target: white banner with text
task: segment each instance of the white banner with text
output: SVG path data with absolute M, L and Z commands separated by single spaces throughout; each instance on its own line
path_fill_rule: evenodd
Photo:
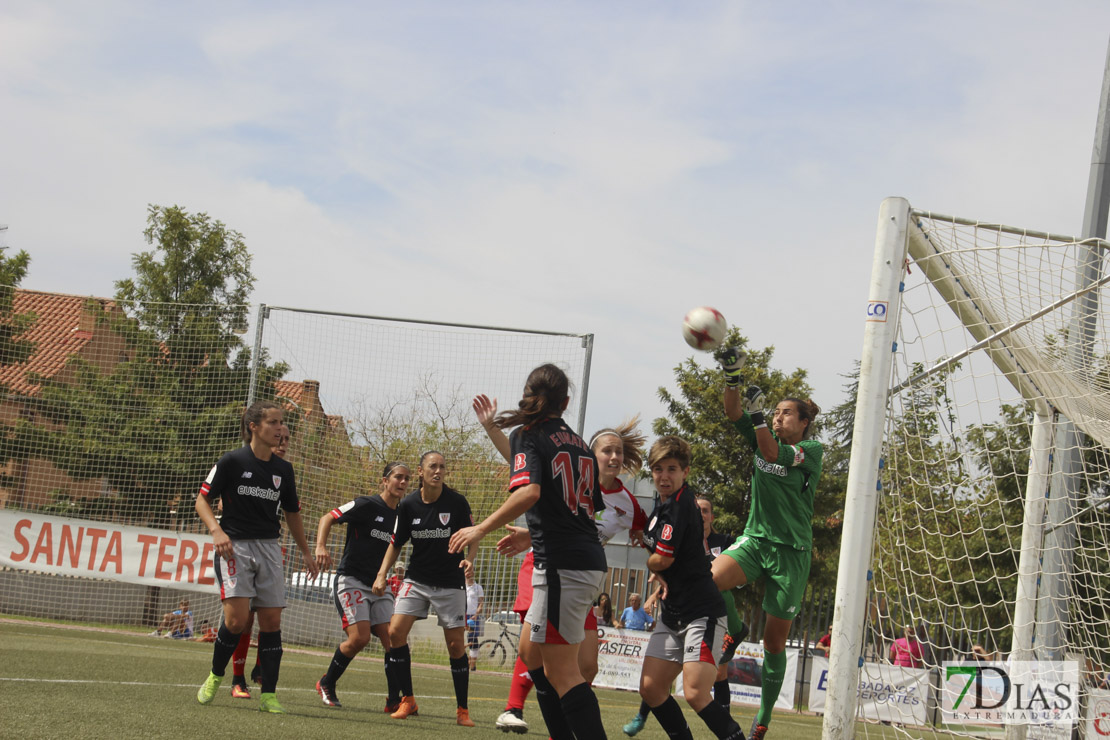
M 858 690 L 859 706 L 865 718 L 883 721 L 924 726 L 927 722 L 927 701 L 929 689 L 929 670 L 917 669 L 877 663 L 865 663 L 860 672 Z M 808 706 L 811 711 L 824 712 L 827 691 L 829 659 L 822 656 L 814 656 L 812 677 L 809 694 Z
M 212 567 L 213 544 L 210 536 L 183 533 L 6 510 L 0 510 L 0 566 L 60 575 L 112 580 L 209 593 L 216 593 L 216 583 Z

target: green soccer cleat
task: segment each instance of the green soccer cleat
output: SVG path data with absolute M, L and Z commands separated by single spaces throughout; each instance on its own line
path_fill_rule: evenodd
M 259 710 L 263 712 L 274 713 L 286 713 L 286 711 L 278 701 L 275 693 L 262 693 L 260 696 Z
M 641 715 L 637 714 L 627 723 L 622 728 L 624 733 L 629 736 L 632 737 L 642 731 L 646 723 L 647 718 Z
M 210 672 L 209 676 L 198 690 L 197 695 L 198 702 L 204 705 L 211 703 L 215 697 L 223 678 L 222 676 L 218 676 Z

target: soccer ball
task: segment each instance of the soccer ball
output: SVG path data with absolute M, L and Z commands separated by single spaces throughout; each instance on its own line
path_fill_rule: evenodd
M 717 309 L 711 307 L 703 306 L 691 310 L 685 316 L 682 329 L 683 337 L 688 345 L 695 349 L 703 351 L 711 351 L 719 347 L 724 341 L 728 327 L 726 319 Z

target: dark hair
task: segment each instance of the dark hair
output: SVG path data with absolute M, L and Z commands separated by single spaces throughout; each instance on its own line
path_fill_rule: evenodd
M 274 409 L 282 412 L 282 407 L 272 401 L 259 400 L 254 402 L 244 411 L 241 422 L 240 433 L 243 442 L 249 444 L 252 439 L 251 424 L 260 424 L 267 410 Z
M 446 456 L 441 452 L 437 450 L 431 449 L 421 454 L 418 465 L 423 466 L 425 459 L 430 455 L 438 455 L 442 457 L 446 460 Z
M 705 501 L 709 503 L 710 509 L 711 514 L 715 513 L 713 503 L 711 498 L 706 494 L 700 493 L 695 496 L 695 501 Z
M 621 442 L 624 460 L 622 469 L 628 473 L 637 473 L 643 467 L 643 446 L 646 441 L 646 436 L 637 429 L 641 417 L 637 415 L 614 428 L 604 428 L 595 433 L 591 438 L 589 443 L 591 451 L 600 439 L 606 436 L 617 436 Z
M 601 611 L 601 618 L 607 625 L 611 625 L 613 620 L 613 615 L 612 600 L 608 593 L 601 593 L 598 597 L 597 603 Z M 605 605 L 600 604 L 603 596 L 605 599 Z
M 661 461 L 670 458 L 675 459 L 682 468 L 689 468 L 691 457 L 691 448 L 688 442 L 674 435 L 661 436 L 651 447 L 648 456 L 648 464 L 652 467 Z
M 804 434 L 803 432 L 803 439 L 809 439 L 813 430 L 813 421 L 820 412 L 820 408 L 810 399 L 800 399 L 796 397 L 787 397 L 782 400 L 794 404 L 800 420 L 808 421 Z
M 502 429 L 523 425 L 527 427 L 548 418 L 559 418 L 562 414 L 563 406 L 569 395 L 569 381 L 564 371 L 553 364 L 547 363 L 534 369 L 527 378 L 522 397 L 516 410 L 502 412 L 494 421 L 495 425 Z
M 399 467 L 403 467 L 409 469 L 407 464 L 399 461 L 395 461 L 387 464 L 384 469 L 382 476 L 383 479 L 388 478 L 393 470 Z

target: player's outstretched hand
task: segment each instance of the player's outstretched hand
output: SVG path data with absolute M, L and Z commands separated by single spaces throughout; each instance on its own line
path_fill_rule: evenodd
M 531 537 L 528 529 L 511 525 L 506 525 L 507 534 L 500 539 L 496 544 L 496 548 L 499 554 L 508 557 L 513 557 L 528 550 L 531 546 Z
M 475 396 L 472 402 L 472 407 L 479 422 L 482 426 L 488 428 L 496 416 L 498 408 L 496 399 L 491 399 L 483 393 Z
M 448 549 L 449 553 L 457 553 L 465 551 L 469 546 L 477 544 L 484 536 L 483 532 L 476 526 L 470 526 L 457 531 L 450 537 Z
M 744 393 L 742 399 L 743 410 L 750 415 L 757 413 L 761 413 L 763 411 L 765 399 L 763 391 L 758 387 L 753 385 L 748 387 Z
M 717 351 L 714 355 L 725 374 L 726 384 L 729 388 L 735 388 L 739 386 L 740 380 L 740 373 L 746 362 L 747 358 L 747 353 L 736 347 L 726 347 Z

